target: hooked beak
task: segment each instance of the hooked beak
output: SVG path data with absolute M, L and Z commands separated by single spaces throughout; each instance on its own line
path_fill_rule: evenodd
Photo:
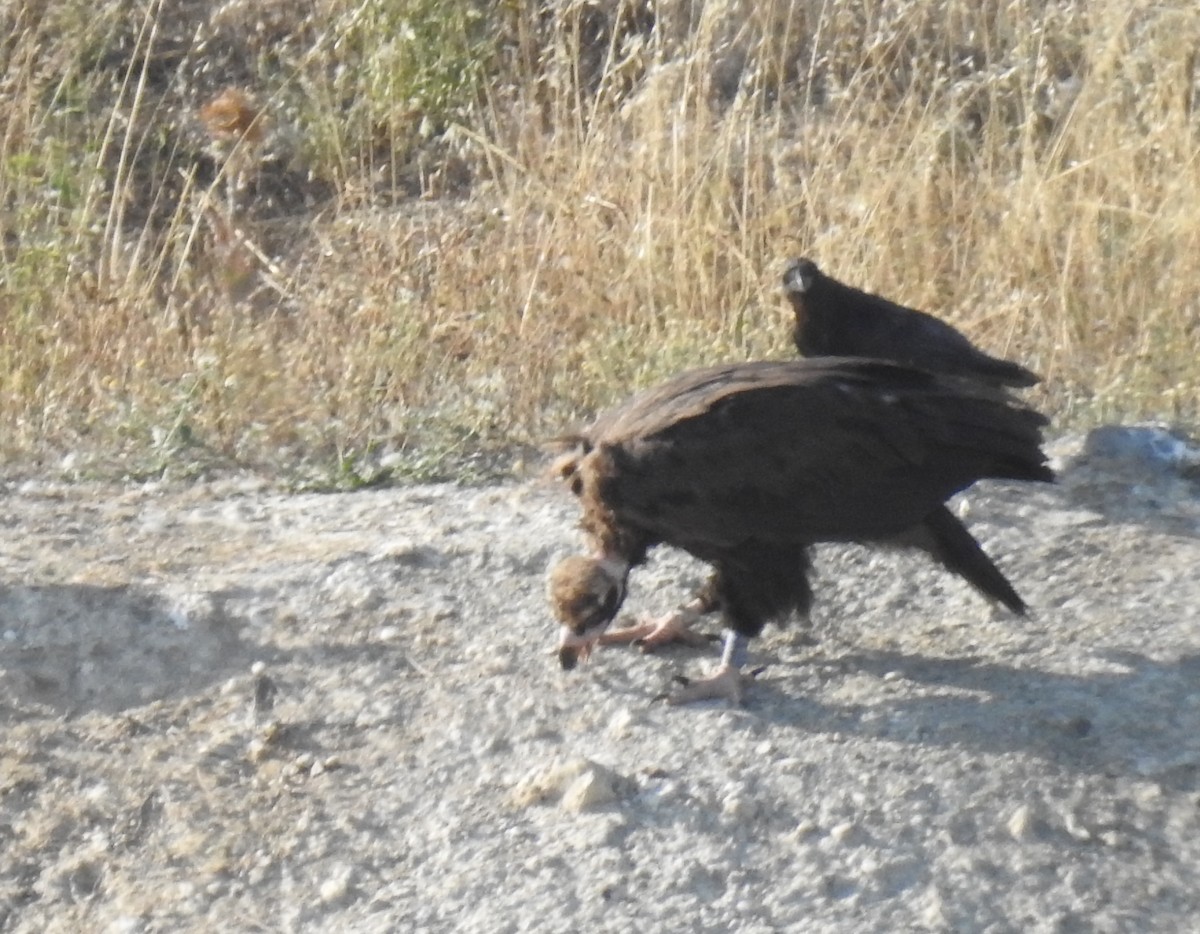
M 592 631 L 585 635 L 577 634 L 567 627 L 561 627 L 558 649 L 558 656 L 560 664 L 563 670 L 568 671 L 573 670 L 580 661 L 587 662 L 600 636 L 600 631 Z

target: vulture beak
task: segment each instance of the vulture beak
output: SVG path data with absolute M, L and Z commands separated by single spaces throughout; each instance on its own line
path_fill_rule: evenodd
M 805 294 L 812 286 L 816 277 L 816 266 L 809 260 L 793 260 L 786 269 L 783 278 L 783 284 L 786 292 Z
M 559 662 L 563 670 L 568 671 L 573 670 L 580 661 L 587 661 L 599 638 L 600 631 L 592 631 L 585 635 L 577 634 L 567 627 L 561 627 L 558 651 Z

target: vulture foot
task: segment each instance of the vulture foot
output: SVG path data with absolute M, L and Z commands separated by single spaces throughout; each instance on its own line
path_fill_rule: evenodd
M 736 705 L 741 705 L 744 685 L 758 674 L 759 670 L 747 673 L 732 665 L 722 664 L 713 675 L 700 679 L 690 679 L 679 675 L 675 679 L 681 686 L 659 697 L 674 705 L 681 705 L 709 699 L 725 699 Z
M 673 643 L 681 643 L 694 647 L 706 646 L 716 637 L 692 631 L 691 626 L 702 614 L 688 607 L 684 607 L 654 619 L 644 619 L 631 625 L 604 633 L 600 638 L 600 644 L 604 645 L 633 643 L 639 645 L 643 651 L 650 652 L 662 646 Z

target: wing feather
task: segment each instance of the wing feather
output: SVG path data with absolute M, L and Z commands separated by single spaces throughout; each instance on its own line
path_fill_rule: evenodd
M 993 391 L 958 384 L 915 370 L 886 363 L 829 359 L 739 364 L 690 372 L 638 397 L 601 419 L 586 433 L 594 448 L 585 460 L 603 499 L 617 516 L 656 537 L 704 555 L 752 540 L 775 544 L 886 537 L 915 525 L 950 496 L 981 477 L 1032 470 L 1027 463 L 1040 438 L 1041 417 Z M 1012 469 L 990 462 L 1012 458 Z

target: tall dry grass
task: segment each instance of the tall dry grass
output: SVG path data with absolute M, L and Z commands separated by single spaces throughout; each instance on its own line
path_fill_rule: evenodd
M 1200 16 L 1191 2 L 917 2 L 580 2 L 485 5 L 408 0 L 329 0 L 317 5 L 149 2 L 136 23 L 123 8 L 50 0 L 13 8 L 3 44 L 0 299 L 0 442 L 10 458 L 69 454 L 70 470 L 157 472 L 233 462 L 342 471 L 350 483 L 370 480 L 381 463 L 418 475 L 493 447 L 532 441 L 672 370 L 717 359 L 790 355 L 778 274 L 786 256 L 808 253 L 835 275 L 945 316 L 991 351 L 1019 359 L 1047 376 L 1035 399 L 1065 425 L 1156 416 L 1195 425 L 1200 391 L 1195 346 L 1200 319 L 1200 183 L 1196 74 Z

